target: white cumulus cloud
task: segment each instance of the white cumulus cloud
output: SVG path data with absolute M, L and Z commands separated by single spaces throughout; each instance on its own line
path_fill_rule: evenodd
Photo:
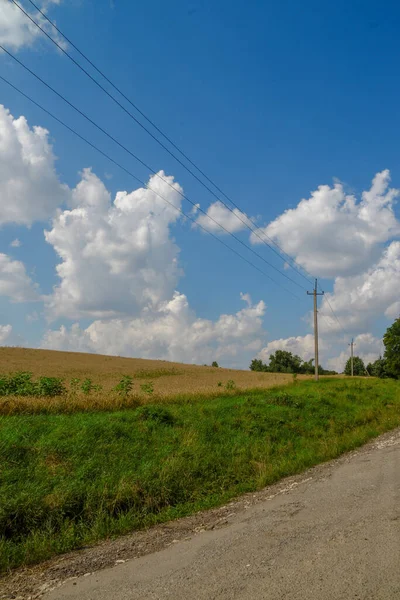
M 208 207 L 206 214 L 200 214 L 195 222 L 200 225 L 208 231 L 215 233 L 235 233 L 244 229 L 248 226 L 253 226 L 253 221 L 244 213 L 235 208 L 231 211 L 227 209 L 222 202 L 217 201 Z M 221 228 L 219 224 L 223 226 L 226 231 Z
M 14 302 L 23 302 L 38 301 L 40 298 L 36 287 L 26 272 L 24 264 L 18 260 L 14 260 L 4 253 L 0 253 L 0 296 L 4 296 L 9 298 Z
M 22 244 L 21 243 L 19 239 L 17 238 L 13 240 L 10 244 L 11 247 L 16 248 L 21 247 Z
M 19 8 L 9 0 L 3 0 L 0 4 L 0 43 L 12 50 L 18 50 L 25 46 L 32 46 L 43 34 Z M 59 37 L 55 31 L 41 14 L 36 12 L 30 12 L 23 7 L 26 12 L 45 30 L 59 43 L 64 46 L 64 42 Z M 38 3 L 39 7 L 46 13 L 48 8 L 51 4 L 59 4 L 61 0 L 46 0 L 48 1 Z
M 268 363 L 271 354 L 275 353 L 278 350 L 283 350 L 299 356 L 304 360 L 307 361 L 314 357 L 314 334 L 306 334 L 305 336 L 301 336 L 277 339 L 270 342 L 263 348 L 259 351 L 257 358 L 261 359 L 263 362 Z M 319 346 L 321 352 L 325 347 L 324 343 L 321 339 Z
M 294 257 L 299 264 L 313 274 L 323 277 L 344 276 L 358 274 L 376 262 L 381 252 L 381 245 L 400 234 L 400 224 L 395 215 L 393 208 L 395 199 L 399 194 L 399 190 L 389 188 L 390 178 L 389 170 L 385 170 L 376 175 L 369 190 L 363 192 L 359 203 L 353 195 L 346 194 L 341 183 L 336 183 L 333 187 L 322 185 L 312 193 L 310 198 L 301 200 L 297 207 L 286 211 L 267 226 L 258 230 L 265 233 L 282 247 L 285 252 Z M 255 244 L 261 242 L 253 233 L 250 241 Z
M 327 295 L 329 302 L 343 327 L 351 331 L 358 331 L 368 329 L 373 321 L 385 314 L 388 318 L 393 319 L 399 315 L 400 263 L 400 241 L 393 241 L 383 252 L 381 257 L 375 265 L 359 275 L 352 277 L 339 277 L 335 280 L 333 293 Z M 321 309 L 325 314 L 331 329 L 339 331 L 339 326 L 336 320 L 332 317 L 326 299 L 323 299 Z M 324 322 L 321 321 L 321 331 L 329 331 Z
M 143 310 L 139 317 L 102 320 L 97 320 L 84 330 L 76 323 L 68 329 L 64 326 L 57 330 L 48 331 L 42 342 L 42 347 L 63 350 L 76 350 L 126 356 L 138 356 L 148 358 L 154 358 L 191 363 L 208 363 L 213 360 L 225 361 L 237 357 L 238 364 L 246 367 L 253 354 L 254 348 L 259 348 L 263 335 L 262 322 L 266 307 L 262 301 L 254 305 L 248 302 L 246 307 L 234 314 L 221 315 L 216 321 L 198 318 L 190 308 L 185 295 L 175 291 L 171 300 L 163 303 L 154 311 Z
M 364 333 L 354 337 L 354 356 L 359 356 L 364 361 L 365 367 L 370 362 L 374 362 L 383 352 L 382 340 L 377 338 L 370 333 Z M 341 352 L 338 356 L 331 358 L 327 360 L 327 365 L 329 369 L 334 370 L 340 373 L 344 371 L 346 363 L 350 356 L 350 349 L 348 348 Z
M 84 317 L 101 318 L 137 314 L 143 309 L 151 310 L 171 297 L 181 274 L 178 262 L 179 249 L 170 236 L 170 228 L 180 216 L 179 209 L 181 205 L 180 185 L 162 172 L 158 173 L 166 182 L 155 176 L 151 177 L 147 188 L 141 188 L 131 192 L 118 192 L 113 201 L 103 183 L 87 168 L 79 184 L 72 192 L 72 209 L 60 212 L 53 220 L 51 230 L 45 232 L 46 241 L 51 244 L 61 260 L 56 270 L 61 281 L 47 301 L 47 308 L 52 318 L 63 316 L 73 319 Z M 156 192 L 168 200 L 168 205 Z
M 68 200 L 69 192 L 68 187 L 59 182 L 54 166 L 55 158 L 48 140 L 48 131 L 41 127 L 30 128 L 25 117 L 14 118 L 4 106 L 0 104 L 0 224 L 12 223 L 30 226 L 33 222 L 47 219 L 55 212 L 56 208 Z

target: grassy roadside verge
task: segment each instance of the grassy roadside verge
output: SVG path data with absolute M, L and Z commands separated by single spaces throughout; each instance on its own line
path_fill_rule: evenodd
M 180 401 L 146 405 L 133 409 L 90 413 L 17 415 L 0 417 L 0 568 L 3 572 L 18 565 L 33 563 L 106 537 L 174 518 L 222 503 L 243 492 L 258 489 L 283 477 L 339 455 L 400 424 L 400 382 L 388 380 L 327 380 L 316 385 L 310 381 L 271 390 L 259 390 L 192 403 Z

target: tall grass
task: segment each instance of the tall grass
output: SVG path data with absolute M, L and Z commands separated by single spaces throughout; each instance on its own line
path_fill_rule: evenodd
M 146 405 L 112 412 L 77 412 L 70 414 L 13 415 L 0 417 L 0 569 L 4 571 L 22 564 L 33 563 L 98 540 L 219 504 L 240 493 L 260 488 L 284 476 L 292 474 L 358 446 L 374 436 L 400 424 L 400 383 L 393 381 L 365 380 L 321 380 L 318 386 L 313 382 L 303 382 L 279 389 L 241 393 L 195 402 L 182 398 L 175 402 L 150 402 Z

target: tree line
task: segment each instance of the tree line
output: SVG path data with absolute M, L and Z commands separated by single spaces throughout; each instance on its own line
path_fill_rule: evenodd
M 354 356 L 353 361 L 353 373 L 357 376 L 364 376 L 368 375 L 381 378 L 391 378 L 400 379 L 400 316 L 387 330 L 383 337 L 383 341 L 385 348 L 384 355 L 379 357 L 376 361 L 365 366 L 364 361 L 358 356 Z M 314 359 L 305 362 L 300 356 L 284 350 L 278 350 L 270 355 L 268 365 L 261 360 L 256 358 L 251 361 L 250 370 L 262 372 L 304 374 L 314 374 Z M 319 364 L 318 369 L 320 375 L 335 375 L 337 371 L 326 370 Z M 345 363 L 344 374 L 351 375 L 351 357 Z
M 314 364 L 314 359 L 310 359 L 309 361 L 305 361 L 299 356 L 284 350 L 278 350 L 269 356 L 269 364 L 263 363 L 261 359 L 253 359 L 250 365 L 250 370 L 262 372 L 281 373 L 304 374 L 314 374 L 315 370 Z M 333 375 L 337 374 L 336 371 L 325 370 L 321 365 L 318 365 L 318 371 L 320 375 Z
M 383 357 L 381 356 L 375 361 L 366 365 L 360 357 L 355 356 L 353 360 L 353 374 L 359 376 L 368 375 L 381 378 L 391 378 L 400 379 L 400 316 L 387 330 L 383 338 L 383 342 L 385 349 Z M 351 358 L 346 363 L 344 372 L 347 376 L 351 374 Z

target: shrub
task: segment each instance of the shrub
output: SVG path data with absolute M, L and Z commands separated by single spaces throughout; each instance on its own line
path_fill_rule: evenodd
M 46 396 L 53 397 L 61 395 L 65 393 L 66 389 L 61 379 L 56 377 L 40 377 L 36 384 L 37 392 L 37 396 Z
M 133 380 L 131 376 L 127 375 L 124 375 L 114 389 L 116 391 L 117 391 L 120 395 L 125 397 L 129 395 L 133 388 Z
M 87 395 L 95 391 L 101 391 L 102 387 L 102 386 L 98 384 L 94 384 L 90 378 L 87 378 L 82 382 L 81 387 L 82 392 Z
M 230 390 L 231 391 L 236 389 L 236 385 L 234 381 L 232 380 L 228 380 L 225 387 L 226 387 L 226 390 Z
M 41 377 L 36 381 L 32 381 L 32 374 L 29 372 L 18 372 L 12 375 L 3 375 L 0 379 L 0 396 L 16 395 L 21 396 L 45 396 L 52 397 L 61 395 L 66 391 L 62 379 L 54 377 Z

